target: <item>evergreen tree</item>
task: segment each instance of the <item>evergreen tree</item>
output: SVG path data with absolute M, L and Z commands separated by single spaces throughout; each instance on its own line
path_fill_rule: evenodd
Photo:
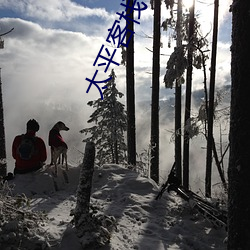
M 87 134 L 91 134 L 91 136 L 83 140 L 85 142 L 94 142 L 96 146 L 96 157 L 97 163 L 101 165 L 105 163 L 115 163 L 117 164 L 125 162 L 125 154 L 127 150 L 126 145 L 124 141 L 124 133 L 127 129 L 127 115 L 123 104 L 118 101 L 118 98 L 122 98 L 123 94 L 117 90 L 115 80 L 116 76 L 114 70 L 112 70 L 110 76 L 112 76 L 111 80 L 107 82 L 107 87 L 103 93 L 103 100 L 100 98 L 95 101 L 88 102 L 88 105 L 96 109 L 91 115 L 87 123 L 96 123 L 93 127 L 83 129 L 79 132 Z
M 171 47 L 171 40 L 173 37 L 176 41 L 176 46 L 167 63 L 166 72 L 164 79 L 165 86 L 172 89 L 175 86 L 175 151 L 176 173 L 181 182 L 183 178 L 183 184 L 187 189 L 189 185 L 189 139 L 193 137 L 193 133 L 189 131 L 192 126 L 192 117 L 190 117 L 191 106 L 192 82 L 192 76 L 193 66 L 197 69 L 203 69 L 204 77 L 204 87 L 206 91 L 206 72 L 205 61 L 209 58 L 205 54 L 207 51 L 208 42 L 205 36 L 204 38 L 200 31 L 200 25 L 194 14 L 194 6 L 195 0 L 193 0 L 193 5 L 190 9 L 190 13 L 183 13 L 182 8 L 182 0 L 176 2 L 172 0 L 165 0 L 166 7 L 170 10 L 170 15 L 162 24 L 163 29 L 166 31 L 172 30 L 173 33 L 170 32 L 168 46 Z M 185 82 L 184 76 L 185 70 L 187 70 L 186 81 L 186 90 L 185 117 L 184 119 L 185 123 L 184 130 L 181 128 L 182 114 L 182 102 L 181 104 L 182 89 L 181 85 Z M 181 136 L 183 131 L 184 132 L 183 149 L 183 173 L 181 163 L 182 159 L 181 144 L 182 140 Z M 175 4 L 177 4 L 177 11 L 174 11 Z M 207 92 L 205 91 L 205 96 Z

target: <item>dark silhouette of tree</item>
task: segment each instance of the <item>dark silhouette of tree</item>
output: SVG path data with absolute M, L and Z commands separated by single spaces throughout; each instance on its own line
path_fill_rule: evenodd
M 250 56 L 250 33 L 248 32 L 250 25 L 250 17 L 249 13 L 250 7 L 250 0 L 234 0 L 231 7 L 232 15 L 232 22 L 231 71 L 232 82 L 231 91 L 230 138 L 230 152 L 228 174 L 229 184 L 228 207 L 228 250 L 245 250 L 250 249 L 250 239 L 249 235 L 250 225 L 250 166 L 249 168 L 250 160 L 250 109 L 249 100 L 250 86 L 249 82 L 250 76 L 250 64 L 249 60 Z
M 160 29 L 161 13 L 160 15 L 161 9 L 161 1 L 154 0 L 154 25 L 153 48 L 153 57 L 152 88 L 152 92 L 151 115 L 151 158 L 150 175 L 153 180 L 157 183 L 159 182 L 159 93 L 160 61 Z
M 126 145 L 124 141 L 124 134 L 127 128 L 127 116 L 123 104 L 118 101 L 118 98 L 122 98 L 123 94 L 116 89 L 116 85 L 115 80 L 116 76 L 114 70 L 112 70 L 110 76 L 113 78 L 107 82 L 107 88 L 103 92 L 103 99 L 100 98 L 96 100 L 88 102 L 88 105 L 96 109 L 91 115 L 87 123 L 96 123 L 93 127 L 83 129 L 79 132 L 86 134 L 91 134 L 91 136 L 83 140 L 85 142 L 94 142 L 96 146 L 96 157 L 97 163 L 101 165 L 105 163 L 115 163 L 117 164 L 126 162 L 126 158 L 125 154 L 127 149 Z
M 182 164 L 181 159 L 182 161 L 181 142 L 181 108 L 181 85 L 183 82 L 183 74 L 186 68 L 186 61 L 185 54 L 186 50 L 182 43 L 182 11 L 182 0 L 179 0 L 177 4 L 177 17 L 175 22 L 173 12 L 174 1 L 165 1 L 167 9 L 170 9 L 170 13 L 171 17 L 163 22 L 162 26 L 166 31 L 168 26 L 175 30 L 176 46 L 167 63 L 167 69 L 166 73 L 164 77 L 164 81 L 166 88 L 173 88 L 175 82 L 175 155 L 176 171 L 176 175 L 182 183 Z
M 81 165 L 78 187 L 76 193 L 77 198 L 76 202 L 76 206 L 74 210 L 74 221 L 76 233 L 78 237 L 82 244 L 82 249 L 101 249 L 104 245 L 108 245 L 111 235 L 112 230 L 115 228 L 115 220 L 111 217 L 104 214 L 100 214 L 99 210 L 99 216 L 94 216 L 95 212 L 93 212 L 93 205 L 92 207 L 92 211 L 90 211 L 91 203 L 91 195 L 92 181 L 94 170 L 95 150 L 95 146 L 93 142 L 87 142 L 86 144 L 83 162 Z M 105 221 L 109 221 L 109 224 L 103 222 Z
M 216 64 L 217 48 L 218 26 L 218 18 L 219 4 L 219 0 L 215 0 L 214 3 L 214 17 L 213 30 L 212 47 L 211 58 L 210 79 L 209 96 L 208 115 L 207 148 L 206 167 L 205 188 L 205 193 L 207 197 L 211 197 L 211 186 L 212 164 L 212 154 L 214 141 L 213 134 L 213 130 L 214 108 L 214 100 L 215 84 Z
M 182 115 L 181 111 L 181 107 L 182 83 L 180 79 L 176 79 L 175 84 L 175 156 L 176 170 L 176 174 L 181 183 L 182 181 L 182 154 L 181 129 L 181 119 Z M 182 46 L 182 12 L 182 0 L 178 0 L 177 8 L 177 12 L 176 33 L 176 44 L 177 48 L 183 47 Z
M 87 142 L 86 144 L 84 157 L 82 167 L 81 165 L 80 173 L 79 182 L 76 194 L 77 198 L 76 207 L 75 206 L 74 216 L 74 220 L 77 230 L 83 223 L 86 228 L 89 225 L 85 225 L 90 222 L 90 215 L 89 211 L 90 205 L 90 200 L 92 184 L 92 179 L 94 171 L 95 151 L 95 144 L 92 142 Z
M 204 47 L 207 48 L 208 43 L 206 38 L 202 36 L 200 29 L 200 25 L 197 21 L 194 15 L 194 5 L 195 1 L 193 1 L 193 5 L 190 10 L 191 13 L 188 15 L 184 13 L 182 15 L 182 1 L 178 1 L 177 12 L 177 19 L 175 18 L 173 9 L 170 12 L 172 16 L 164 21 L 162 25 L 165 31 L 169 28 L 175 31 L 173 36 L 176 40 L 176 46 L 167 63 L 167 70 L 164 79 L 166 88 L 173 88 L 175 84 L 176 91 L 175 95 L 175 158 L 178 178 L 183 181 L 186 188 L 189 186 L 189 139 L 197 135 L 197 128 L 195 124 L 195 118 L 190 116 L 191 102 L 192 74 L 192 66 L 198 69 L 202 69 L 204 72 L 204 86 L 206 82 L 206 73 L 205 62 L 207 58 L 205 54 Z M 182 170 L 182 164 L 181 139 L 182 135 L 181 120 L 182 116 L 181 103 L 181 94 L 182 96 L 181 86 L 185 81 L 183 76 L 187 68 L 186 83 L 187 81 L 186 92 L 184 133 L 183 148 L 183 173 Z M 172 8 L 175 2 L 171 1 L 171 5 L 166 6 Z M 166 2 L 170 4 L 170 1 L 164 1 Z
M 4 118 L 3 102 L 2 95 L 2 87 L 1 72 L 1 68 L 0 71 L 0 176 L 5 177 L 7 173 L 7 168 L 6 153 L 5 136 Z
M 2 92 L 2 88 L 1 71 L 1 67 L 0 70 L 0 176 L 5 177 L 7 173 L 7 166 L 6 151 L 5 136 L 4 117 L 3 103 Z M 4 40 L 1 39 L 1 36 L 4 36 L 8 34 L 14 30 L 14 28 L 12 28 L 12 29 L 4 33 L 0 34 L 0 49 L 3 49 L 4 47 Z
M 134 25 L 133 21 L 131 21 L 127 20 L 127 29 L 131 31 L 127 33 L 126 37 L 127 41 L 127 44 L 129 40 L 129 43 L 126 52 L 126 94 L 127 104 L 126 102 L 127 108 L 127 134 L 128 160 L 128 164 L 131 165 L 135 166 L 136 164 L 136 136 L 135 113 L 135 92 L 134 87 L 135 83 L 134 76 L 134 36 L 130 36 L 130 32 L 133 33 L 134 31 Z M 134 14 L 132 8 L 127 8 L 127 14 L 132 20 L 134 16 Z M 126 0 L 126 4 L 132 6 L 134 1 Z
M 195 0 L 193 0 L 193 4 L 192 5 L 189 9 L 189 17 L 188 38 L 188 45 L 187 64 L 186 85 L 186 90 L 185 111 L 185 115 L 184 119 L 185 123 L 184 134 L 183 151 L 183 186 L 187 189 L 189 189 L 189 146 L 190 138 L 189 131 L 185 128 L 189 126 L 191 121 L 190 119 L 191 105 L 192 83 L 193 61 L 193 54 L 194 48 L 193 44 L 194 34 L 195 18 L 194 14 L 195 4 Z

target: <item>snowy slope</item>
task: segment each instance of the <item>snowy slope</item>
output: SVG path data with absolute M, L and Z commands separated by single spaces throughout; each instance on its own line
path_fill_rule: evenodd
M 156 186 L 147 179 L 142 177 L 137 173 L 117 165 L 106 165 L 94 171 L 94 173 L 91 203 L 103 213 L 110 216 L 114 216 L 116 220 L 116 228 L 112 233 L 110 244 L 102 249 L 119 250 L 131 249 L 150 250 L 173 250 L 177 249 L 186 250 L 226 249 L 226 245 L 222 242 L 226 236 L 225 228 L 216 229 L 208 222 L 191 210 L 187 203 L 174 193 L 168 194 L 166 191 L 160 200 L 154 200 L 159 190 Z M 40 173 L 17 176 L 14 180 L 9 182 L 9 185 L 14 185 L 13 195 L 16 193 L 25 193 L 30 199 L 30 205 L 29 210 L 38 211 L 44 211 L 49 217 L 38 224 L 39 230 L 33 226 L 29 228 L 30 234 L 30 240 L 34 239 L 35 234 L 40 240 L 46 240 L 50 247 L 45 249 L 67 250 L 69 249 L 78 250 L 82 249 L 70 222 L 73 218 L 70 215 L 71 210 L 74 209 L 76 202 L 75 192 L 77 187 L 79 175 L 79 167 L 71 167 L 69 173 L 69 184 L 66 184 L 60 172 L 57 180 L 59 191 L 55 192 L 53 182 L 50 170 Z M 0 240 L 0 249 L 9 250 L 6 246 Z M 0 239 L 5 232 L 0 231 Z M 26 244 L 22 241 L 21 246 Z

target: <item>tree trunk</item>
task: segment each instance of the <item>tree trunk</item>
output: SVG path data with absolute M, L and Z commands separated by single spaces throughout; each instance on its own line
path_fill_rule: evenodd
M 182 117 L 181 110 L 181 97 L 182 93 L 181 89 L 182 87 L 178 80 L 176 80 L 175 103 L 175 155 L 176 169 L 176 173 L 178 178 L 181 182 L 182 184 L 182 163 L 181 144 L 181 115 Z M 176 34 L 177 32 L 177 47 L 181 46 L 182 44 L 182 37 L 181 33 L 182 21 L 182 0 L 178 0 L 177 15 Z
M 5 135 L 4 118 L 3 102 L 2 95 L 2 87 L 1 74 L 1 70 L 0 73 L 0 176 L 5 177 L 7 173 L 7 167 L 6 152 Z
M 249 13 L 250 7 L 250 0 L 234 0 L 232 6 L 232 43 L 231 50 L 232 54 L 231 69 L 232 82 L 231 103 L 230 132 L 230 151 L 228 175 L 229 181 L 228 214 L 228 250 L 246 250 L 250 249 L 250 175 L 250 118 L 250 109 L 249 100 L 250 86 L 249 82 L 250 76 L 250 65 L 249 61 L 250 55 L 250 35 L 249 31 L 250 23 L 250 17 Z
M 119 164 L 119 157 L 118 153 L 119 149 L 118 151 L 118 146 L 117 139 L 115 139 L 114 146 L 115 161 L 116 164 Z
M 119 129 L 117 125 L 117 123 L 115 119 L 115 116 L 113 119 L 114 119 L 114 152 L 115 160 L 115 164 L 119 164 L 119 156 L 118 141 L 118 135 L 117 130 Z M 116 117 L 116 105 L 114 108 L 115 112 L 114 110 L 114 113 Z
M 153 48 L 153 62 L 152 85 L 152 92 L 151 115 L 151 160 L 150 175 L 153 180 L 157 183 L 159 183 L 159 93 L 160 61 L 160 29 L 161 23 L 160 25 L 161 16 L 160 11 L 161 13 L 161 1 L 155 0 L 154 7 L 154 25 Z
M 193 59 L 193 46 L 194 24 L 195 20 L 194 18 L 195 0 L 193 0 L 193 3 L 189 10 L 190 14 L 189 21 L 189 32 L 188 30 L 189 42 L 188 55 L 187 57 L 188 63 L 186 79 L 186 91 L 185 110 L 185 128 L 189 126 L 190 122 L 191 101 L 192 85 Z M 188 191 L 189 187 L 189 145 L 190 139 L 188 130 L 185 129 L 184 132 L 183 153 L 183 185 Z
M 114 229 L 116 225 L 115 218 L 104 214 L 99 213 L 99 216 L 96 216 L 98 211 L 97 209 L 95 212 L 93 207 L 91 207 L 92 211 L 90 213 L 90 200 L 92 184 L 92 179 L 94 170 L 95 150 L 95 144 L 92 142 L 87 142 L 82 166 L 80 173 L 79 183 L 77 191 L 77 200 L 76 207 L 74 212 L 75 232 L 78 237 L 82 247 L 82 249 L 100 249 L 108 243 L 110 242 L 111 234 Z
M 205 187 L 205 193 L 207 197 L 211 197 L 211 185 L 212 165 L 212 161 L 213 139 L 213 128 L 214 106 L 214 97 L 215 87 L 216 65 L 217 46 L 218 26 L 218 18 L 219 4 L 219 0 L 215 0 L 214 3 L 214 20 L 213 29 L 212 50 L 211 60 L 210 79 L 209 97 L 208 118 L 208 125 L 207 146 L 206 168 Z
M 211 143 L 213 143 L 212 147 L 213 147 L 212 149 L 215 161 L 220 177 L 225 191 L 227 192 L 227 185 L 226 181 L 221 165 L 221 163 L 220 163 L 217 151 L 214 139 L 213 137 L 213 142 Z
M 87 142 L 86 144 L 84 157 L 82 167 L 80 172 L 80 176 L 79 181 L 77 192 L 77 201 L 74 216 L 75 224 L 76 228 L 79 228 L 87 222 L 89 223 L 89 213 L 90 199 L 92 183 L 92 178 L 94 170 L 95 148 L 95 146 L 93 142 Z
M 127 41 L 130 39 L 127 49 L 126 72 L 126 81 L 127 97 L 126 95 L 127 103 L 127 138 L 128 158 L 128 164 L 131 165 L 136 165 L 136 137 L 135 114 L 135 102 L 134 79 L 134 36 L 130 36 L 130 32 L 127 32 Z M 127 23 L 128 26 L 127 29 L 130 30 L 132 34 L 134 30 L 134 25 L 133 21 L 128 20 Z M 127 11 L 130 18 L 133 19 L 133 11 L 128 8 L 127 7 Z M 126 4 L 132 6 L 133 2 L 134 1 L 126 0 Z

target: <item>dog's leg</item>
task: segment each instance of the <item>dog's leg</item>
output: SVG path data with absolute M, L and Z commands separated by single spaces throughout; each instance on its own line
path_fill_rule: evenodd
M 64 155 L 65 160 L 66 170 L 66 171 L 70 170 L 68 169 L 67 158 L 67 152 L 65 152 Z
M 63 176 L 66 183 L 69 183 L 69 178 L 67 173 L 68 169 L 67 160 L 67 149 L 63 149 L 61 156 L 62 154 L 63 163 L 65 159 L 65 162 L 66 170 L 62 169 Z
M 57 164 L 60 164 L 61 162 L 61 154 L 59 154 L 58 157 Z
M 62 163 L 62 167 L 63 166 L 65 159 L 65 155 L 63 151 L 61 154 Z
M 56 150 L 54 150 L 53 155 L 53 160 L 55 171 L 55 176 L 57 176 L 57 171 L 58 173 L 57 169 L 58 171 L 57 166 L 57 162 L 59 155 L 58 151 Z

